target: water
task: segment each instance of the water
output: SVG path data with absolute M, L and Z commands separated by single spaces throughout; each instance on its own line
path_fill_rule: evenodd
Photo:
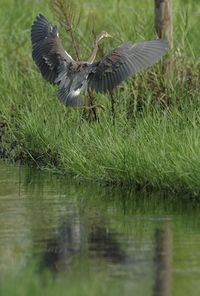
M 128 189 L 111 188 L 83 183 L 66 177 L 60 177 L 28 168 L 9 165 L 2 162 L 0 166 L 0 276 L 1 280 L 0 295 L 38 295 L 38 291 L 42 291 L 41 295 L 69 295 L 96 295 L 189 295 L 200 295 L 200 210 L 198 205 L 190 201 L 182 201 L 181 197 L 171 196 L 164 197 L 158 194 L 145 195 L 141 193 L 135 193 Z M 30 294 L 30 286 L 35 288 L 37 292 Z M 49 293 L 48 284 L 52 287 Z M 44 286 L 43 277 L 47 282 Z M 20 276 L 20 285 L 18 280 Z

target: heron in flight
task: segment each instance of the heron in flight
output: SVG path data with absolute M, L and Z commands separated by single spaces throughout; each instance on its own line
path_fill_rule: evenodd
M 156 62 L 165 54 L 168 49 L 168 45 L 166 39 L 159 39 L 150 41 L 146 41 L 138 43 L 125 43 L 114 49 L 100 60 L 95 62 L 99 42 L 105 37 L 111 37 L 108 33 L 104 31 L 99 34 L 96 39 L 94 48 L 91 55 L 87 61 L 76 61 L 65 51 L 59 38 L 57 26 L 52 26 L 46 18 L 40 14 L 35 20 L 32 26 L 31 34 L 32 48 L 32 56 L 44 79 L 53 84 L 58 84 L 59 88 L 57 92 L 58 97 L 65 105 L 74 107 L 83 106 L 83 101 L 80 93 L 85 90 L 103 93 L 110 92 L 123 81 L 150 66 Z

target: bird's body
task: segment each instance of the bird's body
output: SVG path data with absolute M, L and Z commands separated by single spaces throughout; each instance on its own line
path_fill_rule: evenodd
M 86 89 L 98 92 L 110 92 L 123 81 L 129 77 L 143 70 L 154 63 L 165 54 L 168 48 L 167 42 L 163 39 L 159 39 L 151 41 L 146 41 L 134 44 L 130 43 L 126 43 L 114 49 L 106 56 L 98 62 L 94 62 L 98 48 L 99 41 L 104 37 L 109 37 L 110 35 L 104 31 L 99 34 L 96 40 L 94 49 L 90 58 L 84 62 L 76 61 L 64 50 L 59 37 L 57 26 L 52 27 L 48 21 L 44 16 L 39 15 L 33 23 L 31 32 L 32 48 L 32 53 L 33 59 L 41 72 L 44 79 L 53 84 L 58 84 L 59 88 L 57 94 L 60 100 L 67 106 L 82 106 L 83 102 L 80 93 Z
M 87 79 L 89 74 L 91 70 L 87 62 L 83 62 L 73 63 L 72 62 L 67 66 L 69 67 L 64 66 L 62 70 L 60 72 L 54 82 L 60 84 L 60 88 L 57 92 L 57 94 L 60 99 L 65 105 L 72 106 L 81 106 L 83 103 L 80 94 L 87 86 Z

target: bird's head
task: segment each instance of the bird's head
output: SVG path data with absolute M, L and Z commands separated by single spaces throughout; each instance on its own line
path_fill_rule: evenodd
M 111 37 L 113 37 L 105 31 L 103 31 L 97 36 L 96 40 L 96 44 L 98 44 L 101 39 Z

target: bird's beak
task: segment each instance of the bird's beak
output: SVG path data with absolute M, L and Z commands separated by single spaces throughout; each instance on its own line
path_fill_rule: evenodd
M 112 35 L 111 35 L 107 33 L 106 37 L 112 38 Z

